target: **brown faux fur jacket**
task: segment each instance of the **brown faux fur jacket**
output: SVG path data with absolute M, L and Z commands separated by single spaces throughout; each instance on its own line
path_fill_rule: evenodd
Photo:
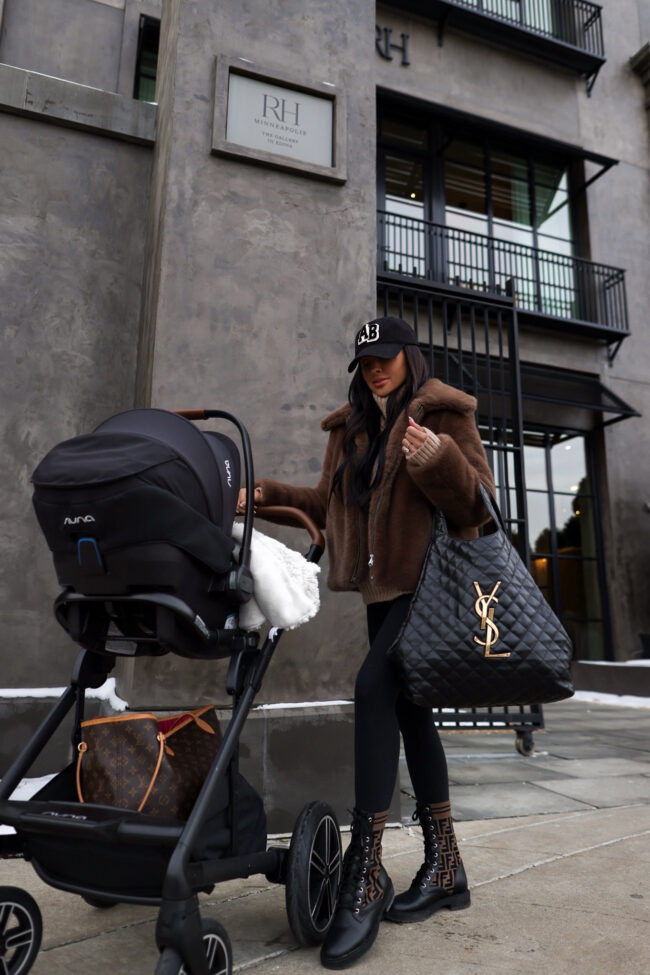
M 297 487 L 266 479 L 255 481 L 262 490 L 262 505 L 289 505 L 306 511 L 320 527 L 326 529 L 330 566 L 328 585 L 333 590 L 360 590 L 367 603 L 394 598 L 398 593 L 414 592 L 431 535 L 433 505 L 445 514 L 451 532 L 459 537 L 476 537 L 477 529 L 488 517 L 478 490 L 481 481 L 493 492 L 494 484 L 474 418 L 476 403 L 474 398 L 435 379 L 430 379 L 419 389 L 407 412 L 417 423 L 432 430 L 442 441 L 432 460 L 418 466 L 406 462 L 401 446 L 407 425 L 407 413 L 402 412 L 390 432 L 382 481 L 373 493 L 367 511 L 345 505 L 338 492 L 330 495 L 334 475 L 343 458 L 343 438 L 351 407 L 347 403 L 322 420 L 321 427 L 330 434 L 320 480 L 316 487 Z M 364 451 L 368 443 L 364 434 L 358 441 L 358 450 Z

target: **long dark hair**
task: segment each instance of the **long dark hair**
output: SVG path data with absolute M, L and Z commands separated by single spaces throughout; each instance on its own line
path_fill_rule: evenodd
M 417 345 L 404 346 L 407 365 L 407 378 L 400 388 L 392 392 L 387 398 L 386 423 L 381 431 L 381 413 L 359 367 L 355 372 L 349 388 L 348 399 L 353 411 L 348 419 L 343 444 L 344 459 L 334 474 L 331 493 L 339 493 L 347 505 L 363 508 L 368 505 L 372 492 L 380 483 L 384 469 L 386 448 L 390 432 L 401 412 L 406 411 L 417 391 L 429 377 L 429 369 L 425 358 Z M 355 440 L 363 432 L 367 433 L 369 441 L 367 450 L 359 457 L 356 452 Z

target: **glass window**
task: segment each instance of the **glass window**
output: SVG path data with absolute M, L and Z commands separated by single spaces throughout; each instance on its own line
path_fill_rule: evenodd
M 528 526 L 530 547 L 532 553 L 548 553 L 552 552 L 551 535 L 551 528 L 548 497 L 547 493 L 527 491 Z
M 526 484 L 528 488 L 540 489 L 546 491 L 548 484 L 546 464 L 546 458 L 544 448 L 544 443 L 543 439 L 532 436 L 526 439 L 530 442 L 524 444 L 524 461 L 526 476 Z
M 526 156 L 521 155 L 507 151 L 496 146 L 491 146 L 490 153 L 490 161 L 491 171 L 496 174 L 499 174 L 510 179 L 528 181 L 528 160 Z
M 457 162 L 447 161 L 445 168 L 445 203 L 448 210 L 454 210 L 463 213 L 467 212 L 477 215 L 487 215 L 485 177 L 483 173 Z
M 498 239 L 528 248 L 533 246 L 534 240 L 532 225 L 531 198 L 528 174 L 528 164 L 526 158 L 493 148 L 490 153 L 490 178 L 493 226 L 493 235 Z M 527 287 L 526 282 L 534 280 L 534 270 L 530 252 L 517 249 L 496 250 L 497 269 L 506 279 L 514 275 L 517 279 L 520 292 Z
M 387 200 L 399 201 L 400 205 L 405 204 L 411 208 L 412 215 L 423 215 L 424 192 L 423 187 L 423 167 L 421 162 L 411 160 L 404 157 L 392 155 L 386 155 L 385 161 L 386 171 L 386 192 Z
M 584 493 L 589 490 L 587 479 L 586 462 L 584 441 L 583 437 L 574 437 L 555 443 L 551 448 L 551 463 L 553 475 L 553 486 L 555 491 L 575 494 L 579 492 Z
M 381 117 L 379 124 L 379 133 L 381 138 L 401 146 L 411 149 L 418 149 L 427 150 L 429 142 L 427 128 L 411 123 L 391 118 Z
M 424 277 L 426 273 L 426 233 L 424 221 L 424 187 L 423 166 L 421 162 L 400 156 L 387 154 L 385 158 L 385 170 L 386 192 L 383 237 L 383 263 L 386 270 Z
M 574 495 L 576 496 L 555 495 L 555 518 L 556 522 L 558 554 L 596 557 L 596 544 L 594 524 L 593 499 L 588 496 Z
M 494 174 L 492 178 L 492 189 L 493 215 L 495 222 L 510 223 L 517 225 L 519 229 L 529 230 L 531 226 L 530 196 L 528 183 L 502 175 Z
M 477 145 L 456 140 L 449 145 L 445 153 L 445 222 L 447 226 L 477 234 L 486 234 L 488 230 L 488 217 L 486 175 L 483 148 Z M 483 271 L 487 265 L 485 257 L 477 255 L 469 260 L 469 265 L 476 265 Z M 464 238 L 463 243 L 465 250 L 469 242 Z M 475 241 L 475 246 L 481 249 L 481 244 Z M 450 244 L 453 251 L 454 241 L 452 237 Z
M 547 557 L 533 557 L 531 560 L 531 573 L 536 583 L 551 606 L 555 610 L 555 605 L 551 567 L 551 560 Z
M 502 449 L 498 451 L 493 450 L 494 455 L 494 461 L 491 466 L 492 466 L 496 487 L 506 487 L 513 488 L 515 481 L 515 461 L 514 454 L 512 449 Z M 481 428 L 481 432 L 484 433 L 484 428 Z
M 583 317 L 574 264 L 569 173 L 566 160 L 539 156 L 538 150 L 500 143 L 489 135 L 451 130 L 443 120 L 428 127 L 397 117 L 380 119 L 381 138 L 395 147 L 384 150 L 386 178 L 385 199 L 379 208 L 417 220 L 433 217 L 434 227 L 427 230 L 429 252 L 425 260 L 421 249 L 390 268 L 398 271 L 400 262 L 405 273 L 428 276 L 435 280 L 489 293 L 503 293 L 509 280 L 516 280 L 519 307 L 565 318 Z M 419 209 L 410 205 L 410 200 L 421 205 Z
M 558 185 L 551 187 L 545 186 L 539 183 L 535 183 L 535 202 L 537 225 L 540 232 L 544 235 L 567 241 L 572 239 L 569 208 L 568 175 L 564 172 Z
M 134 84 L 134 98 L 145 101 L 155 102 L 156 96 L 156 85 L 160 27 L 160 20 L 144 15 L 140 15 L 138 46 Z
M 599 555 L 596 531 L 595 500 L 589 480 L 585 437 L 575 435 L 561 441 L 549 433 L 535 434 L 525 433 L 524 459 L 527 487 L 528 531 L 531 553 L 531 570 L 535 579 L 549 601 L 559 613 L 573 640 L 579 659 L 604 659 L 604 644 L 603 600 L 599 571 Z

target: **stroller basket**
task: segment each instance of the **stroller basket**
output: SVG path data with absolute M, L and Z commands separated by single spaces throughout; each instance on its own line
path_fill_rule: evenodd
M 53 779 L 28 802 L 12 802 L 9 817 L 21 837 L 25 853 L 42 879 L 57 888 L 116 901 L 158 901 L 172 852 L 183 832 L 184 823 L 113 807 L 77 802 L 74 784 L 74 766 L 70 765 Z M 208 817 L 202 827 L 193 851 L 193 859 L 199 861 L 257 853 L 266 850 L 266 819 L 261 798 L 239 773 L 232 769 L 220 782 Z

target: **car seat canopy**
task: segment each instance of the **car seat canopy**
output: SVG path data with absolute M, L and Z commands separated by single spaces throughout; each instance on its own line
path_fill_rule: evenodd
M 61 584 L 72 584 L 60 574 L 70 556 L 81 566 L 86 559 L 89 575 L 100 575 L 105 556 L 142 543 L 168 543 L 184 551 L 216 573 L 226 573 L 230 567 L 233 545 L 231 533 L 240 479 L 239 450 L 229 438 L 217 433 L 204 433 L 183 417 L 161 410 L 138 409 L 119 414 L 99 425 L 94 432 L 65 441 L 52 449 L 33 472 L 34 508 L 50 549 L 54 554 Z

